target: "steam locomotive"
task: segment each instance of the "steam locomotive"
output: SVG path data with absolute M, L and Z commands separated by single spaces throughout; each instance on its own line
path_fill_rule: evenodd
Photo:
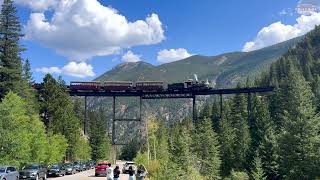
M 166 90 L 173 92 L 183 92 L 194 91 L 205 90 L 210 89 L 210 85 L 208 81 L 207 82 L 203 81 L 199 82 L 197 77 L 195 74 L 195 80 L 191 79 L 182 83 L 178 83 L 166 84 L 162 81 L 140 81 L 136 82 L 126 81 L 108 81 L 102 82 L 98 81 L 86 82 L 71 82 L 69 87 L 71 91 L 94 91 L 117 92 L 160 92 Z

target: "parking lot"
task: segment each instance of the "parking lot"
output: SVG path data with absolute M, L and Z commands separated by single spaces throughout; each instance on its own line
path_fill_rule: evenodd
M 48 179 L 63 180 L 99 180 L 106 179 L 106 177 L 94 177 L 95 171 L 94 169 L 91 170 L 84 171 L 73 175 L 67 175 L 63 177 L 51 177 Z M 124 174 L 121 174 L 120 179 L 121 180 L 126 180 L 128 179 L 128 175 Z M 117 161 L 117 166 L 118 164 L 121 170 L 124 163 L 123 161 Z M 113 167 L 114 169 L 114 166 Z

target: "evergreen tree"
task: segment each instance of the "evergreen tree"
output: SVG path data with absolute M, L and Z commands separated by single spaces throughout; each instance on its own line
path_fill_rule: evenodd
M 254 168 L 251 175 L 252 175 L 252 179 L 255 180 L 262 180 L 266 179 L 265 176 L 262 166 L 262 163 L 260 158 L 259 157 L 255 157 L 254 160 Z
M 24 80 L 30 84 L 32 84 L 34 82 L 33 79 L 32 74 L 31 67 L 29 59 L 26 59 L 24 64 L 23 65 L 22 74 L 23 80 Z
M 211 117 L 213 128 L 213 130 L 217 133 L 219 133 L 219 123 L 221 116 L 219 107 L 216 101 L 214 101 L 211 112 L 211 115 L 212 113 Z
M 247 163 L 246 163 L 248 152 L 249 154 L 250 140 L 251 142 L 247 118 L 247 114 L 245 97 L 241 94 L 237 94 L 233 99 L 231 107 L 230 118 L 234 131 L 235 135 L 234 148 L 233 146 L 234 158 L 234 168 L 237 170 L 243 170 L 247 168 Z
M 276 137 L 273 129 L 268 129 L 270 130 L 267 130 L 262 139 L 259 147 L 258 150 L 259 153 L 261 158 L 262 164 L 263 169 L 265 173 L 267 179 L 278 179 L 279 177 L 278 151 L 278 145 Z
M 230 109 L 229 105 L 225 103 L 224 109 L 224 113 L 223 118 L 220 122 L 220 128 L 219 139 L 221 147 L 220 146 L 221 158 L 222 161 L 221 166 L 221 174 L 222 176 L 226 176 L 230 175 L 232 168 L 233 170 L 234 165 L 233 160 L 234 162 L 234 146 L 236 137 L 234 128 L 232 126 L 230 119 Z
M 219 144 L 218 140 L 217 135 L 212 129 L 212 124 L 210 119 L 206 118 L 199 122 L 196 127 L 195 135 L 194 136 L 194 140 L 197 144 L 195 149 L 197 154 L 200 161 L 200 173 L 208 179 L 219 179 L 220 175 L 220 168 L 221 162 L 220 157 Z
M 2 97 L 10 91 L 10 90 L 17 93 L 21 93 L 20 83 L 22 80 L 22 68 L 20 54 L 22 50 L 19 43 L 20 38 L 22 37 L 21 28 L 17 15 L 17 10 L 13 4 L 13 0 L 4 0 L 2 6 L 0 17 L 0 93 Z
M 99 109 L 99 110 L 88 113 L 89 115 L 90 128 L 89 129 L 89 140 L 92 151 L 91 153 L 92 159 L 97 161 L 102 160 L 108 159 L 110 158 L 111 144 L 110 140 L 107 135 L 106 118 L 103 109 Z
M 206 102 L 204 106 L 200 112 L 199 116 L 199 120 L 202 120 L 206 118 L 210 118 L 211 116 L 211 108 L 209 104 L 209 103 Z
M 79 140 L 81 134 L 81 130 L 80 121 L 76 116 L 74 112 L 74 107 L 71 99 L 69 95 L 65 90 L 62 80 L 57 81 L 49 74 L 44 77 L 43 87 L 45 87 L 40 91 L 39 96 L 41 100 L 40 107 L 41 105 L 40 114 L 43 114 L 43 120 L 47 128 L 47 132 L 55 134 L 60 134 L 64 135 L 67 140 L 68 140 L 68 146 L 69 144 L 67 158 L 71 161 L 75 156 L 77 150 L 76 145 Z
M 317 173 L 320 172 L 319 166 L 314 159 L 319 159 L 319 128 L 320 118 L 316 115 L 314 106 L 312 100 L 314 96 L 309 85 L 297 70 L 291 70 L 288 75 L 281 90 L 283 94 L 286 94 L 285 105 L 283 109 L 283 115 L 284 127 L 280 137 L 279 138 L 279 154 L 280 172 L 285 179 L 314 179 Z

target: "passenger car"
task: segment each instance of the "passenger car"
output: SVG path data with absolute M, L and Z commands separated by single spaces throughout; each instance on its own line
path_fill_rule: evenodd
M 106 170 L 109 166 L 108 167 L 108 162 L 106 161 L 105 161 L 98 163 L 98 164 L 95 168 L 95 176 L 101 176 L 101 175 L 105 176 L 107 175 L 107 171 Z
M 79 161 L 75 162 L 74 163 L 74 168 L 77 170 L 75 171 L 82 172 L 84 170 L 83 167 L 82 163 Z
M 18 180 L 19 178 L 19 172 L 17 171 L 15 167 L 11 166 L 0 166 L 0 180 Z
M 49 165 L 48 174 L 47 172 L 48 176 L 64 176 L 66 174 L 65 167 L 61 164 L 54 164 L 50 166 Z
M 77 170 L 76 169 L 74 165 L 75 164 L 69 163 L 65 163 L 67 164 L 64 164 L 65 169 L 65 173 L 69 175 L 74 174 L 75 174 Z
M 136 171 L 136 166 L 134 162 L 132 162 L 128 161 L 130 162 L 126 162 L 123 167 L 122 172 L 122 173 L 127 174 L 129 170 L 129 167 L 132 166 L 133 170 Z
M 47 179 L 47 170 L 45 166 L 44 165 L 36 164 L 32 164 L 24 167 L 19 173 L 19 178 L 22 179 L 34 179 L 32 180 L 45 179 L 43 180 Z

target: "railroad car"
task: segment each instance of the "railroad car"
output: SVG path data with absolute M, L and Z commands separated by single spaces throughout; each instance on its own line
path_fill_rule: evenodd
M 102 86 L 102 83 L 98 81 L 94 81 L 90 82 L 70 82 L 70 90 L 73 91 L 100 91 Z
M 186 87 L 185 83 L 174 83 L 172 84 L 168 84 L 168 91 L 185 91 L 186 89 Z
M 103 89 L 106 91 L 114 92 L 118 92 L 131 91 L 133 88 L 133 82 L 125 81 L 105 81 L 103 85 Z
M 135 85 L 135 89 L 136 91 L 151 92 L 163 91 L 164 89 L 164 82 L 160 81 L 139 81 L 141 82 L 136 82 Z

